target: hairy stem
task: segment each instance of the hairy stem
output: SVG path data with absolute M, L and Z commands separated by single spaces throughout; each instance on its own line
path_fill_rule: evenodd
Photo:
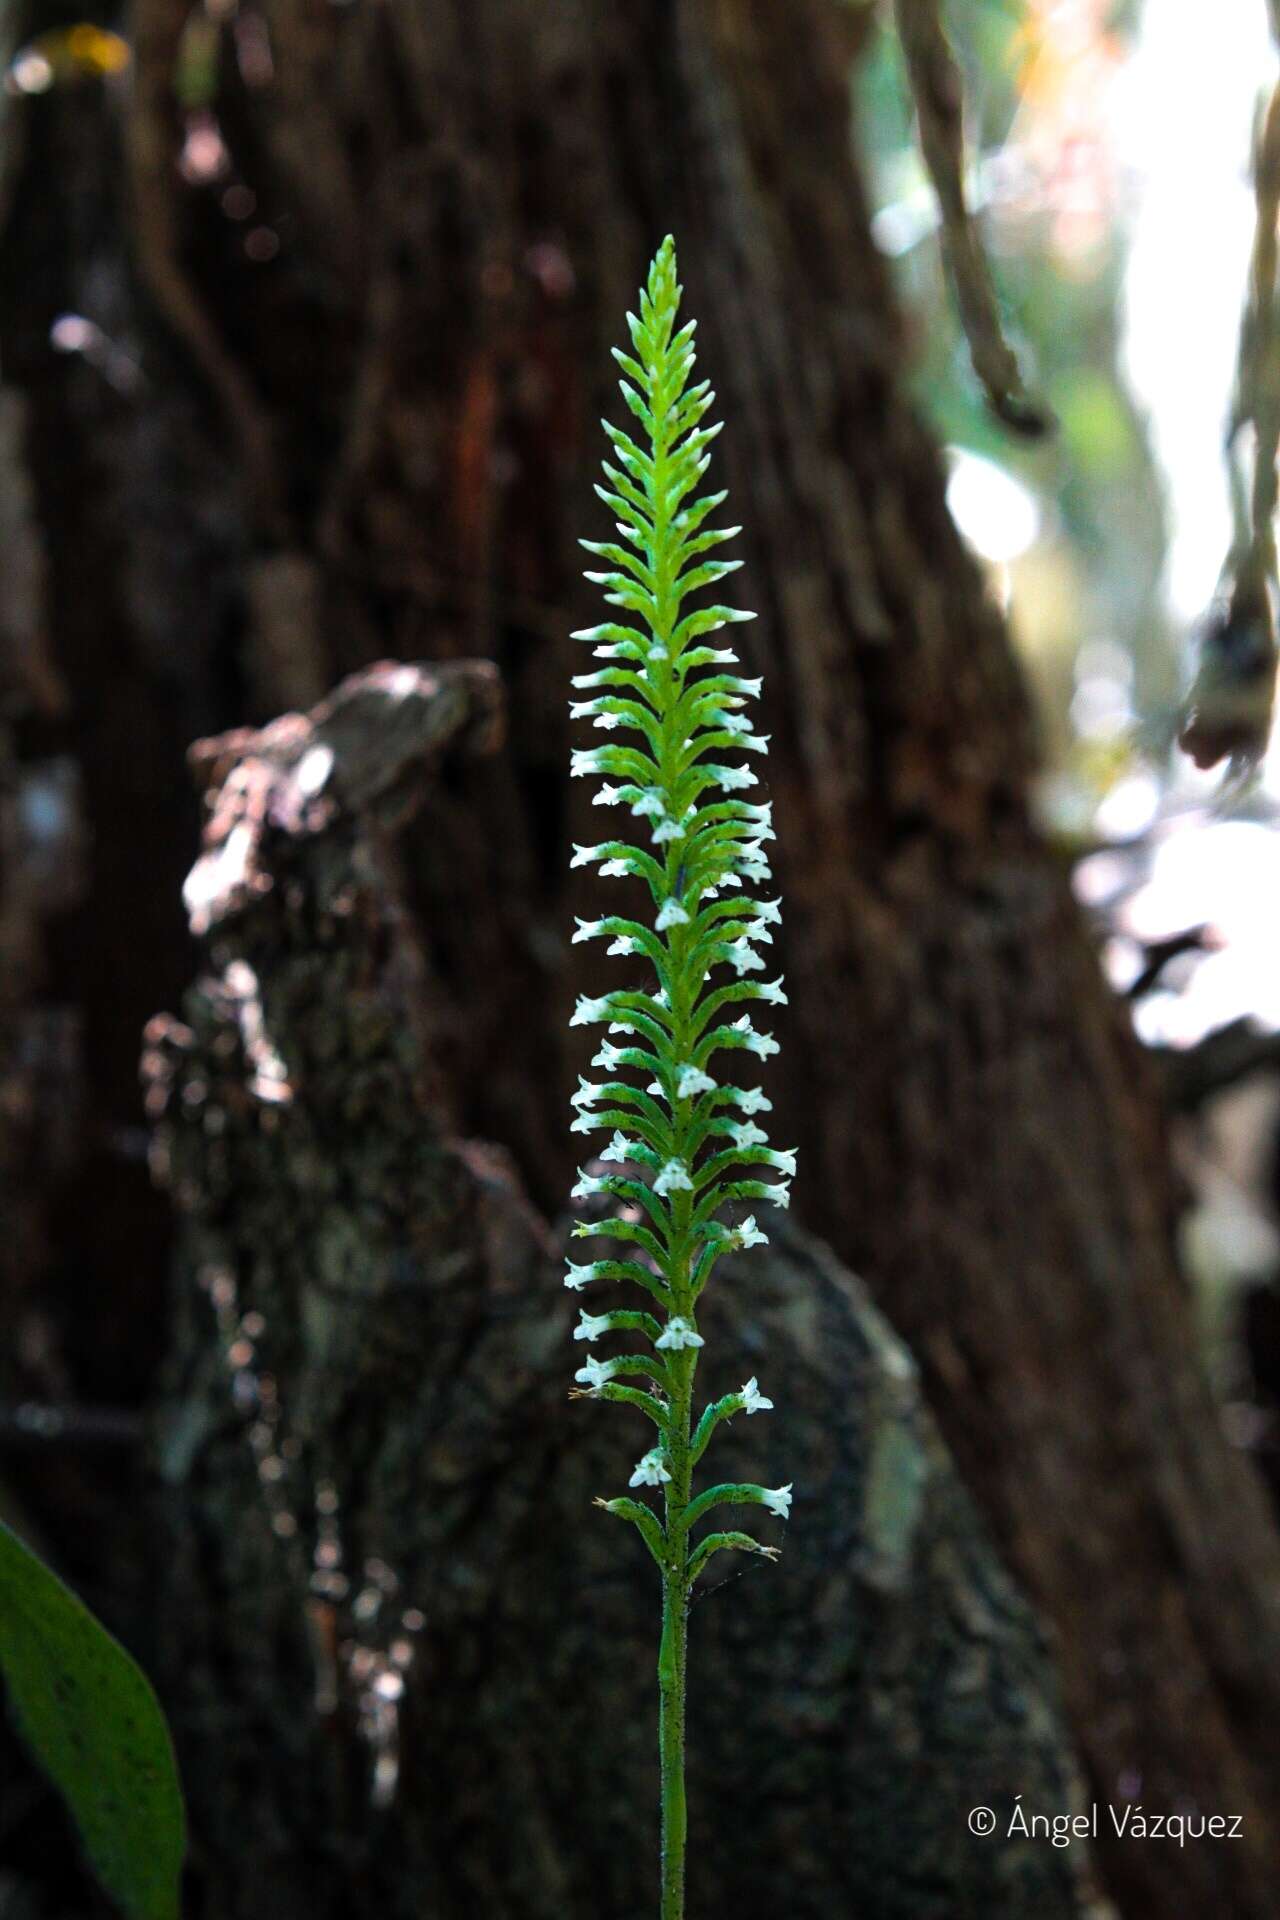
M 685 1574 L 686 1546 L 682 1540 L 678 1550 L 679 1566 L 664 1579 L 662 1640 L 659 1661 L 660 1709 L 659 1738 L 661 1770 L 661 1920 L 683 1920 L 686 1834 L 685 1755 L 685 1707 L 688 1599 Z

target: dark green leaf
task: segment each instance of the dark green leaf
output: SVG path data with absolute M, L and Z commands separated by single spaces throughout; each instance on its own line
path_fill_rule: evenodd
M 91 1613 L 8 1528 L 0 1524 L 0 1662 L 13 1721 L 46 1772 L 67 1800 L 100 1883 L 130 1920 L 178 1920 L 180 1872 L 185 1848 L 184 1810 L 169 1731 L 153 1690 L 138 1666 Z

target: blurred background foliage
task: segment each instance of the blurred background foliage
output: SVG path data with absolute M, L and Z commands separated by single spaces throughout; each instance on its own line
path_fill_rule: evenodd
M 1044 441 L 1021 442 L 989 414 L 974 378 L 938 254 L 934 197 L 919 154 L 900 50 L 885 16 L 857 76 L 860 135 L 877 202 L 876 237 L 894 262 L 914 337 L 917 396 L 950 452 L 952 512 L 990 570 L 1036 695 L 1046 767 L 1041 796 L 1046 824 L 1072 848 L 1163 845 L 1172 828 L 1210 830 L 1228 813 L 1270 824 L 1280 773 L 1274 747 L 1251 788 L 1225 789 L 1220 773 L 1199 773 L 1174 744 L 1196 620 L 1212 600 L 1231 533 L 1223 445 L 1254 210 L 1248 151 L 1260 89 L 1274 71 L 1263 6 L 1227 9 L 1221 31 L 1206 37 L 1193 12 L 1155 0 L 953 0 L 947 18 L 965 77 L 971 167 L 969 188 L 995 272 L 1007 329 L 1032 386 L 1058 414 L 1059 432 Z M 1171 1023 L 1166 1005 L 1142 1016 L 1147 1037 L 1187 1042 L 1226 1017 L 1271 1011 L 1275 996 L 1255 967 L 1252 987 L 1236 979 L 1192 1018 Z M 1198 900 L 1193 883 L 1173 886 L 1157 859 L 1165 885 L 1126 921 L 1139 939 L 1172 937 L 1177 921 L 1237 916 L 1225 886 Z M 1253 890 L 1262 842 L 1235 834 L 1219 844 L 1249 849 L 1248 859 L 1223 858 Z M 1113 869 L 1084 863 L 1080 880 L 1087 898 L 1114 898 Z
M 971 157 L 970 202 L 979 213 L 1004 307 L 1005 326 L 1035 390 L 1054 408 L 1060 428 L 1047 442 L 1019 442 L 985 408 L 942 277 L 932 191 L 920 161 L 899 46 L 885 19 L 859 76 L 862 135 L 877 204 L 876 237 L 897 264 L 904 300 L 917 331 L 917 386 L 920 400 L 953 455 L 951 506 L 973 544 L 989 560 L 1038 695 L 1056 813 L 1078 827 L 1140 756 L 1158 761 L 1170 743 L 1179 676 L 1177 637 L 1160 585 L 1169 531 L 1163 478 L 1125 362 L 1124 299 L 1137 183 L 1127 176 L 1118 144 L 1114 98 L 1126 68 L 1141 58 L 1140 7 L 1092 0 L 957 0 L 949 11 L 953 43 L 964 73 Z
M 1176 744 L 1180 702 L 1193 666 L 1197 625 L 1214 597 L 1232 533 L 1223 449 L 1255 214 L 1250 141 L 1276 62 L 1262 3 L 1218 10 L 1211 35 L 1197 9 L 1157 0 L 950 0 L 947 29 L 964 76 L 971 207 L 978 213 L 1010 340 L 1030 389 L 1052 407 L 1060 427 L 1048 440 L 1020 441 L 990 414 L 974 376 L 941 261 L 935 198 L 921 158 L 901 51 L 886 9 L 856 76 L 856 120 L 876 206 L 875 236 L 894 264 L 911 331 L 917 399 L 949 451 L 951 507 L 1005 605 L 1036 701 L 1045 762 L 1039 798 L 1045 825 L 1074 863 L 1078 892 L 1097 915 L 1104 960 L 1144 1040 L 1188 1062 L 1182 1150 L 1189 1187 L 1184 1250 L 1200 1291 L 1211 1358 L 1239 1443 L 1277 1461 L 1275 1383 L 1258 1377 L 1277 1305 L 1280 1100 L 1269 1043 L 1280 1023 L 1280 756 L 1275 745 L 1246 783 L 1197 769 Z M 1208 1097 L 1193 1055 L 1210 1062 L 1225 1033 L 1245 1047 L 1246 1072 Z

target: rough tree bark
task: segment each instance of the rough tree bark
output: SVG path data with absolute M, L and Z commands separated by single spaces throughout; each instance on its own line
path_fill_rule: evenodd
M 945 514 L 940 462 L 899 393 L 905 346 L 850 152 L 847 74 L 864 14 L 833 0 L 640 0 L 624 9 L 588 0 L 433 0 L 393 7 L 278 0 L 192 37 L 185 0 L 135 0 L 127 205 L 110 195 L 116 108 L 86 83 L 20 105 L 3 322 L 6 378 L 23 388 L 36 515 L 47 531 L 51 651 L 82 699 L 70 727 L 98 827 L 87 906 L 64 927 L 56 980 L 89 1007 L 89 1078 L 98 1109 L 128 1113 L 121 1071 L 139 1008 L 172 1003 L 181 936 L 157 878 L 182 860 L 179 737 L 310 700 L 339 672 L 387 654 L 494 658 L 511 690 L 511 741 L 500 760 L 453 776 L 406 856 L 408 890 L 427 930 L 423 998 L 445 1111 L 512 1154 L 537 1202 L 552 1209 L 567 1185 L 562 1099 L 574 1068 L 563 1021 L 577 985 L 564 851 L 583 799 L 565 786 L 567 633 L 591 608 L 573 576 L 573 537 L 599 525 L 589 486 L 617 321 L 656 237 L 674 228 L 710 371 L 732 422 L 723 463 L 752 542 L 744 595 L 762 613 L 744 648 L 768 677 L 792 999 L 780 1100 L 805 1157 L 796 1202 L 866 1279 L 917 1353 L 948 1441 L 1032 1598 L 1055 1628 L 1069 1712 L 1099 1793 L 1245 1814 L 1246 1842 L 1222 1849 L 1112 1847 L 1104 1865 L 1135 1915 L 1188 1909 L 1262 1919 L 1276 1883 L 1279 1548 L 1247 1467 L 1225 1449 L 1201 1376 L 1173 1243 L 1174 1202 L 1158 1094 L 1105 990 L 1063 873 L 1027 823 L 1032 731 L 1004 632 Z M 111 1250 L 155 1241 L 137 1184 L 95 1182 L 57 1218 L 60 1276 L 99 1276 L 65 1316 L 90 1379 L 112 1334 L 128 1373 L 158 1317 L 159 1266 Z M 145 389 L 52 353 L 47 328 L 67 308 L 87 314 L 142 359 Z M 186 116 L 225 141 L 225 170 L 178 169 Z M 102 1229 L 123 1190 L 129 1232 Z M 82 960 L 108 928 L 104 968 Z
M 178 1020 L 151 1022 L 145 1063 L 160 1171 L 180 1210 L 179 1334 L 159 1424 L 158 1466 L 166 1487 L 157 1669 L 172 1710 L 196 1832 L 191 1911 L 216 1917 L 566 1920 L 646 1911 L 656 1888 L 656 1643 L 660 1588 L 631 1535 L 591 1509 L 592 1495 L 621 1485 L 641 1421 L 590 1405 L 566 1407 L 576 1310 L 561 1285 L 562 1245 L 527 1204 L 501 1155 L 448 1137 L 425 1039 L 422 951 L 400 892 L 393 825 L 420 801 L 431 769 L 491 731 L 494 677 L 478 669 L 398 667 L 356 675 L 314 714 L 205 743 L 196 760 L 211 788 L 204 850 L 186 894 L 207 962 Z M 794 1478 L 801 1492 L 782 1567 L 713 1585 L 692 1618 L 692 1913 L 812 1917 L 866 1911 L 887 1920 L 1084 1920 L 1083 1854 L 1027 1842 L 975 1845 L 965 1818 L 976 1801 L 1074 1807 L 1078 1789 L 1039 1627 L 1000 1569 L 922 1405 L 912 1363 L 858 1285 L 816 1241 L 785 1227 L 767 1254 L 732 1263 L 705 1317 L 718 1393 L 762 1358 L 780 1414 L 734 1436 L 722 1469 Z

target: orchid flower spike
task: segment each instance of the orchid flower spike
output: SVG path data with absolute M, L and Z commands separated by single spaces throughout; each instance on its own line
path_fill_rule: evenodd
M 591 1396 L 642 1414 L 656 1430 L 655 1443 L 633 1467 L 629 1487 L 657 1491 L 655 1503 L 625 1496 L 596 1503 L 635 1526 L 662 1573 L 664 1618 L 661 1671 L 664 1917 L 684 1911 L 666 1897 L 683 1879 L 683 1697 L 688 1596 L 709 1558 L 726 1548 L 776 1557 L 778 1550 L 740 1532 L 696 1530 L 716 1505 L 755 1504 L 786 1520 L 793 1490 L 738 1482 L 694 1490 L 695 1471 L 719 1421 L 772 1409 L 753 1375 L 739 1391 L 712 1402 L 693 1429 L 693 1385 L 705 1339 L 697 1329 L 698 1304 L 720 1257 L 768 1244 L 752 1213 L 730 1226 L 724 1212 L 742 1202 L 786 1207 L 796 1155 L 771 1148 L 757 1117 L 771 1110 L 762 1088 L 739 1086 L 736 1068 L 776 1054 L 778 1040 L 752 1025 L 753 1006 L 786 1007 L 782 980 L 761 980 L 781 902 L 757 897 L 770 878 L 771 806 L 742 797 L 760 781 L 748 761 L 769 751 L 752 715 L 762 682 L 711 636 L 754 616 L 704 596 L 742 564 L 720 554 L 740 529 L 714 522 L 726 495 L 702 490 L 718 425 L 706 423 L 715 398 L 707 381 L 692 382 L 695 325 L 677 320 L 681 294 L 671 239 L 656 254 L 628 325 L 629 350 L 615 352 L 631 433 L 605 421 L 610 451 L 598 489 L 619 539 L 584 541 L 612 617 L 574 634 L 600 662 L 575 678 L 571 717 L 605 736 L 573 750 L 570 775 L 599 782 L 593 802 L 613 808 L 619 837 L 574 847 L 571 865 L 622 883 L 597 918 L 578 919 L 573 943 L 608 936 L 608 952 L 634 963 L 622 990 L 578 995 L 570 1026 L 606 1028 L 593 1059 L 602 1081 L 579 1080 L 572 1131 L 605 1135 L 600 1175 L 580 1171 L 572 1197 L 597 1202 L 573 1236 L 607 1241 L 596 1261 L 568 1266 L 564 1284 L 575 1292 L 598 1280 L 623 1284 L 644 1303 L 578 1319 L 575 1342 L 629 1335 L 626 1355 L 586 1359 L 574 1378 Z M 648 983 L 635 983 L 635 959 L 652 969 Z

